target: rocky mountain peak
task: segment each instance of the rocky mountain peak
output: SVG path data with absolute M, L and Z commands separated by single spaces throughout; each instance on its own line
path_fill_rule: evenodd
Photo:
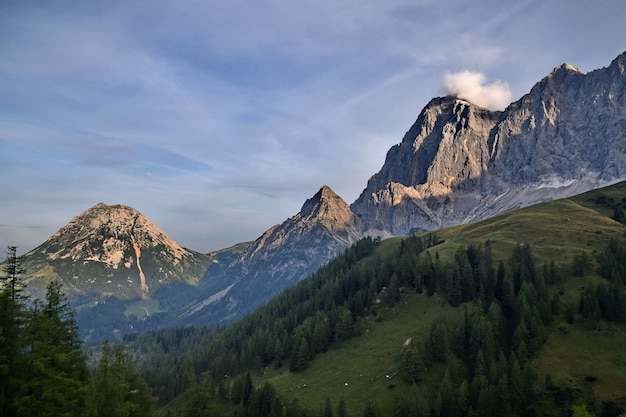
M 565 197 L 626 178 L 626 137 L 625 133 L 626 79 L 624 75 L 626 52 L 612 62 L 610 67 L 584 74 L 570 64 L 561 64 L 533 87 L 530 92 L 501 112 L 491 112 L 454 97 L 434 98 L 423 110 L 400 144 L 391 147 L 381 170 L 370 179 L 365 190 L 351 206 L 370 229 L 388 231 L 397 236 L 421 229 L 433 229 L 481 219 L 509 209 L 555 198 Z
M 179 259 L 188 252 L 169 237 L 141 213 L 131 207 L 123 205 L 107 205 L 103 203 L 98 203 L 73 219 L 50 238 L 44 245 L 46 251 L 51 258 L 89 259 L 105 263 L 116 268 L 123 262 L 123 252 L 131 247 L 136 251 L 141 249 L 152 248 L 160 245 L 167 249 L 175 259 Z
M 401 143 L 392 147 L 389 151 L 382 169 L 369 180 L 366 188 L 351 207 L 367 224 L 370 233 L 376 235 L 378 230 L 398 235 L 419 229 L 429 229 L 437 226 L 440 219 L 433 219 L 436 210 L 451 193 L 480 178 L 487 168 L 490 150 L 488 138 L 491 131 L 499 119 L 502 112 L 485 109 L 453 96 L 434 98 L 422 111 L 416 121 L 403 138 Z M 421 214 L 415 215 L 410 212 L 415 210 Z M 389 206 L 389 211 L 380 209 Z
M 581 73 L 581 71 L 576 67 L 568 63 L 563 63 L 553 69 L 549 76 L 558 76 L 559 74 L 568 73 Z
M 626 51 L 624 51 L 613 60 L 609 68 L 614 76 L 623 76 L 626 72 Z
M 204 256 L 184 248 L 167 236 L 164 232 L 137 210 L 123 205 L 109 205 L 98 203 L 74 218 L 40 246 L 25 255 L 26 262 L 30 263 L 29 269 L 36 275 L 46 276 L 51 274 L 63 280 L 68 287 L 73 287 L 80 293 L 102 292 L 104 287 L 113 294 L 120 294 L 123 298 L 146 294 L 151 290 L 158 286 L 176 281 L 198 280 L 202 273 L 197 271 L 206 267 Z
M 327 186 L 323 186 L 314 196 L 306 200 L 299 213 L 268 230 L 250 246 L 246 252 L 235 262 L 227 272 L 246 281 L 246 288 L 257 288 L 271 282 L 278 288 L 283 288 L 291 280 L 301 278 L 317 269 L 323 263 L 335 256 L 347 247 L 363 237 L 360 219 L 351 210 L 347 203 Z
M 308 223 L 315 222 L 322 224 L 330 230 L 333 231 L 342 229 L 356 223 L 355 217 L 347 203 L 332 190 L 328 186 L 324 185 L 314 196 L 306 200 L 301 209 L 298 215 L 302 220 Z

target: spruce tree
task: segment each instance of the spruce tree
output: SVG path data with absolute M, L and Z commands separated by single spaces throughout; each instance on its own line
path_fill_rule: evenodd
M 85 407 L 86 395 L 86 385 L 89 377 L 84 356 L 80 348 L 81 344 L 78 334 L 74 315 L 61 289 L 61 284 L 54 281 L 48 284 L 45 303 L 35 302 L 29 313 L 25 337 L 24 364 L 21 370 L 23 381 L 15 399 L 17 415 L 32 416 L 41 415 L 72 416 L 81 414 Z
M 22 267 L 21 258 L 17 256 L 17 246 L 9 246 L 6 253 L 6 260 L 3 266 L 3 273 L 0 279 L 0 336 L 2 340 L 0 344 L 0 417 L 16 415 L 15 406 L 15 399 L 19 388 L 24 381 L 20 371 L 24 365 L 23 350 L 23 334 L 26 322 L 27 311 L 26 306 L 28 299 L 23 293 L 24 285 L 21 278 L 24 271 Z
M 143 377 L 135 366 L 129 362 L 126 355 L 119 344 L 113 347 L 106 342 L 102 349 L 102 355 L 91 383 L 87 407 L 89 417 L 103 417 L 107 416 L 126 417 L 143 417 L 151 415 L 154 399 Z

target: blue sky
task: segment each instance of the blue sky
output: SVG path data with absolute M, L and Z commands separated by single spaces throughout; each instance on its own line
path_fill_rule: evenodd
M 431 97 L 471 88 L 472 99 L 494 108 L 518 99 L 555 67 L 566 61 L 586 72 L 606 66 L 626 48 L 626 6 L 622 0 L 455 1 L 435 0 L 196 1 L 192 0 L 58 1 L 0 0 L 0 245 L 19 245 L 21 254 L 38 246 L 76 215 L 98 203 L 129 205 L 140 211 L 182 245 L 205 253 L 259 237 L 263 231 L 297 213 L 305 200 L 326 184 L 351 204 L 359 195 L 370 176 L 379 170 L 390 147 L 399 142 Z

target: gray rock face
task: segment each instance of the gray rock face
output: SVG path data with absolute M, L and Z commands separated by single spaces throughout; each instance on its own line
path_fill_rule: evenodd
M 418 230 L 429 230 L 485 218 L 507 210 L 551 199 L 565 197 L 626 179 L 626 53 L 622 53 L 606 68 L 583 74 L 571 65 L 563 64 L 534 86 L 530 92 L 501 112 L 493 112 L 452 97 L 436 98 L 427 105 L 400 144 L 391 148 L 382 169 L 369 180 L 367 187 L 351 207 L 369 228 L 368 233 L 402 235 Z

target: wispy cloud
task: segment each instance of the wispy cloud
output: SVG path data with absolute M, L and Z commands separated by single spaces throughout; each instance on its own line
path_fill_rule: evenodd
M 511 102 L 512 96 L 509 86 L 506 82 L 500 80 L 496 80 L 490 83 L 486 83 L 486 76 L 478 72 L 464 71 L 456 73 L 451 73 L 445 74 L 442 82 L 443 87 L 447 94 L 454 95 L 467 100 L 479 106 L 494 110 L 502 110 Z

